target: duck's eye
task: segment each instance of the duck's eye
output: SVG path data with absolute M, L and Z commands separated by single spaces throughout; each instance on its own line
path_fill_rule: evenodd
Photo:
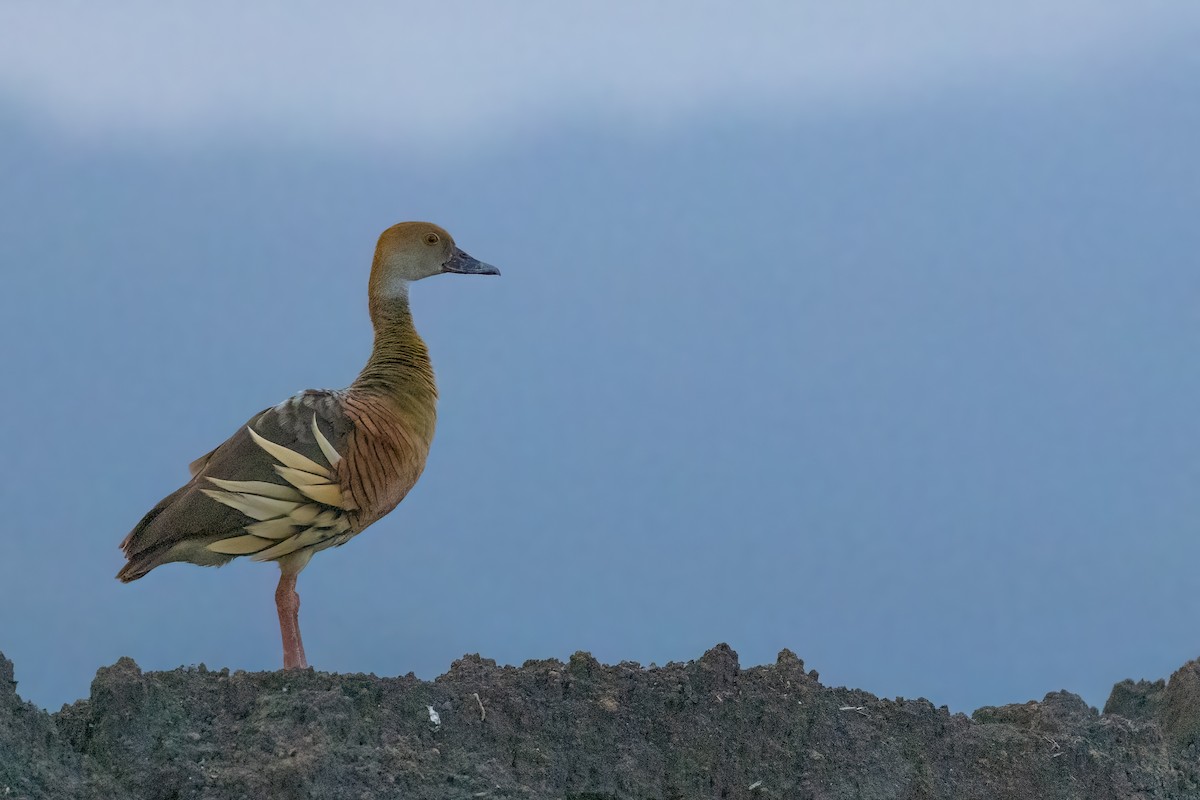
M 435 245 L 440 241 L 440 237 L 435 233 L 427 233 L 424 239 L 427 245 Z

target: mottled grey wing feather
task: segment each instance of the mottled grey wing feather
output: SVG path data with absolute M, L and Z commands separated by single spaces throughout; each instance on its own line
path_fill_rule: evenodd
M 167 553 L 174 545 L 190 539 L 212 541 L 238 533 L 253 520 L 242 512 L 212 498 L 203 490 L 215 488 L 209 478 L 240 481 L 259 481 L 287 486 L 276 470 L 277 461 L 253 440 L 246 428 L 251 426 L 262 437 L 296 452 L 318 463 L 326 463 L 324 455 L 312 432 L 314 415 L 323 434 L 335 449 L 341 450 L 352 429 L 352 424 L 343 412 L 339 392 L 309 390 L 257 414 L 222 444 L 190 465 L 192 476 L 188 483 L 166 497 L 140 521 L 121 544 L 130 561 L 118 576 L 123 580 L 133 580 L 169 559 Z M 204 563 L 210 564 L 227 563 L 233 556 L 213 553 Z

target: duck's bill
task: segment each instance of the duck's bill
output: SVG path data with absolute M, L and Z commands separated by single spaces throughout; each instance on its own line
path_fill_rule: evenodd
M 443 266 L 443 271 L 461 274 L 500 275 L 499 269 L 491 265 L 474 258 L 456 246 L 450 258 Z

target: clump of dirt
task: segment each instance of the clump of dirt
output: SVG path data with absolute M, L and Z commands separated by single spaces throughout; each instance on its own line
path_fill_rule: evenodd
M 144 798 L 158 800 L 245 798 L 328 798 L 332 800 L 490 798 L 601 800 L 693 800 L 697 798 L 791 798 L 880 800 L 1074 798 L 1097 800 L 1200 797 L 1200 662 L 1186 664 L 1166 683 L 1118 683 L 1102 715 L 1069 692 L 1050 693 L 1043 701 L 980 709 L 970 718 L 923 700 L 881 699 L 863 691 L 823 686 L 795 655 L 784 649 L 774 665 L 742 669 L 733 650 L 720 644 L 695 661 L 648 668 L 632 663 L 603 666 L 586 653 L 507 668 L 477 655 L 464 656 L 435 681 L 305 672 L 252 673 L 190 669 L 144 674 L 130 658 L 98 671 L 90 696 L 51 716 L 22 701 L 15 694 L 11 663 L 0 658 L 0 798 Z
M 24 702 L 17 696 L 13 664 L 0 653 L 0 797 L 37 798 L 86 796 L 88 776 L 78 752 L 62 739 L 52 717 L 32 704 Z

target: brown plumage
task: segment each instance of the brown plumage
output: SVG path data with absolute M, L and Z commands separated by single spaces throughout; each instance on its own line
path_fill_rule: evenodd
M 281 575 L 276 595 L 287 668 L 307 666 L 299 633 L 296 577 L 316 551 L 342 544 L 393 509 L 414 486 L 424 467 L 435 428 L 437 391 L 427 347 L 414 328 L 408 302 L 409 283 L 438 273 L 498 274 L 498 270 L 461 252 L 447 232 L 432 223 L 406 222 L 385 230 L 378 241 L 368 286 L 369 308 L 376 335 L 372 355 L 356 380 L 344 390 L 307 390 L 255 415 L 228 440 L 190 465 L 191 479 L 148 512 L 120 545 L 129 561 L 116 576 L 124 582 L 136 580 L 160 564 L 178 561 L 216 567 L 242 555 L 279 564 Z

